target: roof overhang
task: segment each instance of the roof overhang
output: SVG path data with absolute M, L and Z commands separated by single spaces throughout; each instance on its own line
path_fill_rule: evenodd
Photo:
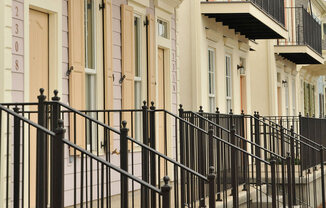
M 322 64 L 324 63 L 324 59 L 321 55 L 310 48 L 309 46 L 305 45 L 275 45 L 274 48 L 274 52 L 287 59 L 296 64 Z
M 313 76 L 325 76 L 326 74 L 326 64 L 318 64 L 316 65 L 310 65 L 304 66 L 301 68 L 306 70 L 306 72 L 307 72 Z
M 206 16 L 210 18 L 215 18 L 216 22 L 221 22 L 226 25 L 231 29 L 235 29 L 235 31 L 241 33 L 239 34 L 244 35 L 249 39 L 282 39 L 287 37 L 288 32 L 282 24 L 278 22 L 265 12 L 261 9 L 251 2 L 228 2 L 210 1 L 208 2 L 201 2 L 201 13 Z

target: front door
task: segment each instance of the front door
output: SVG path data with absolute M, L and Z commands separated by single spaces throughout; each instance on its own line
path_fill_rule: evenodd
M 165 90 L 164 67 L 164 49 L 159 48 L 158 51 L 158 81 L 157 85 L 158 91 L 158 95 L 157 108 L 160 109 L 165 109 Z M 159 112 L 158 125 L 159 130 L 158 128 L 159 151 L 162 153 L 167 154 L 166 143 L 167 145 L 167 140 L 166 129 L 164 128 L 165 122 L 164 114 Z M 161 161 L 161 170 L 163 170 L 164 165 Z M 163 174 L 163 172 L 160 173 Z
M 241 98 L 241 110 L 243 110 L 245 114 L 247 112 L 246 105 L 246 78 L 245 76 L 241 76 L 240 79 L 240 86 L 241 96 L 240 94 Z
M 30 10 L 30 68 L 29 66 L 30 72 L 30 82 L 29 88 L 30 86 L 29 95 L 30 101 L 37 101 L 37 97 L 39 94 L 39 89 L 44 88 L 45 95 L 48 95 L 48 88 L 49 79 L 48 81 L 49 67 L 49 55 L 48 51 L 49 39 L 48 30 L 49 32 L 48 18 L 48 14 L 34 10 Z
M 29 26 L 29 55 L 30 55 L 29 59 L 30 63 L 29 68 L 30 73 L 29 76 L 29 102 L 37 102 L 37 96 L 40 94 L 39 89 L 44 87 L 44 93 L 48 99 L 49 91 L 49 47 L 48 49 L 49 41 L 49 35 L 48 14 L 30 9 Z M 36 132 L 34 128 L 31 128 L 30 135 L 30 162 L 30 192 L 31 206 L 34 207 L 35 203 L 36 165 Z M 37 115 L 31 115 L 31 120 L 37 123 Z M 37 110 L 36 108 L 30 110 Z
M 282 116 L 282 94 L 281 87 L 279 87 L 277 88 L 277 92 L 278 106 L 278 116 Z

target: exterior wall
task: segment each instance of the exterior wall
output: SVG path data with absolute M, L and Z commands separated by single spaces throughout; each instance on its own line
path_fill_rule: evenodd
M 225 55 L 231 55 L 232 93 L 232 108 L 235 113 L 241 113 L 240 88 L 240 73 L 236 66 L 240 64 L 240 58 L 244 58 L 248 63 L 248 54 L 249 50 L 248 39 L 235 33 L 234 30 L 229 29 L 221 23 L 201 15 L 200 6 L 200 1 L 195 0 L 184 1 L 177 10 L 178 16 L 178 33 L 179 67 L 179 83 L 180 91 L 179 102 L 184 105 L 185 110 L 198 110 L 199 106 L 203 106 L 204 111 L 209 111 L 208 86 L 208 48 L 212 48 L 215 52 L 215 98 L 216 107 L 220 107 L 220 112 L 226 113 L 227 109 L 226 102 L 226 89 L 225 66 Z M 246 106 L 248 106 L 247 112 L 250 112 L 248 102 L 250 99 L 249 84 L 247 84 L 247 101 Z M 246 76 L 247 82 L 250 83 L 250 68 L 247 64 Z
M 12 29 L 12 0 L 5 0 L 0 2 L 0 102 L 11 102 L 11 79 L 12 63 L 11 59 L 12 55 L 11 56 L 12 44 L 12 37 L 11 33 Z M 2 139 L 0 147 L 0 190 L 0 207 L 5 207 L 6 191 L 5 183 L 6 181 L 6 170 L 5 166 L 5 162 L 10 155 L 6 155 L 6 149 L 7 145 L 3 141 Z M 0 137 L 4 138 L 8 132 L 2 131 Z M 2 129 L 8 129 L 4 122 L 1 124 Z M 10 193 L 9 198 L 12 198 L 12 195 Z M 11 180 L 11 178 L 8 179 Z

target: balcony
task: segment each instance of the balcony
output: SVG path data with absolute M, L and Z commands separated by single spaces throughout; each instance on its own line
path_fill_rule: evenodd
M 291 8 L 286 8 L 285 15 L 286 13 L 286 26 L 289 32 L 288 34 L 288 38 L 284 40 L 278 40 L 277 44 L 274 48 L 276 53 L 285 58 L 297 64 L 323 64 L 324 60 L 322 56 L 322 49 L 321 26 L 319 20 L 315 18 L 311 15 L 302 7 L 295 7 Z
M 287 32 L 284 26 L 284 0 L 247 0 L 243 1 L 239 0 L 234 1 L 234 0 L 225 1 L 219 0 L 209 1 L 201 2 L 201 13 L 209 18 L 214 18 L 218 22 L 222 22 L 226 26 L 245 36 L 249 39 L 279 39 L 287 37 Z

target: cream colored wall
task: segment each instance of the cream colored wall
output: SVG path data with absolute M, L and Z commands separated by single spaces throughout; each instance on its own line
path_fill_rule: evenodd
M 232 107 L 235 113 L 241 113 L 240 86 L 240 74 L 236 67 L 240 62 L 240 57 L 247 59 L 249 49 L 248 40 L 242 36 L 236 35 L 234 31 L 229 29 L 221 23 L 218 23 L 213 20 L 201 15 L 200 6 L 200 1 L 195 0 L 184 1 L 177 10 L 178 18 L 178 34 L 179 66 L 179 74 L 180 81 L 179 90 L 179 102 L 184 105 L 184 109 L 198 110 L 199 106 L 203 106 L 204 111 L 209 111 L 208 94 L 208 47 L 213 48 L 216 55 L 215 59 L 216 91 L 216 107 L 220 107 L 220 112 L 226 113 L 225 55 L 228 54 L 232 56 L 232 100 Z M 247 83 L 250 83 L 250 68 L 247 71 Z M 250 92 L 248 84 L 247 101 L 249 102 Z M 248 109 L 250 110 L 249 106 L 247 102 Z
M 12 64 L 11 60 L 12 36 L 11 30 L 12 20 L 11 15 L 12 17 L 12 8 L 11 10 L 12 0 L 2 0 L 0 3 L 0 102 L 11 102 L 11 70 Z M 5 156 L 7 144 L 2 141 L 1 149 L 0 162 L 0 207 L 5 207 L 6 189 L 5 183 L 6 181 L 6 163 L 3 161 L 6 161 L 6 156 Z M 5 138 L 7 132 L 1 131 L 1 138 Z M 2 122 L 2 129 L 7 129 L 5 122 Z M 12 198 L 11 191 L 8 198 Z

